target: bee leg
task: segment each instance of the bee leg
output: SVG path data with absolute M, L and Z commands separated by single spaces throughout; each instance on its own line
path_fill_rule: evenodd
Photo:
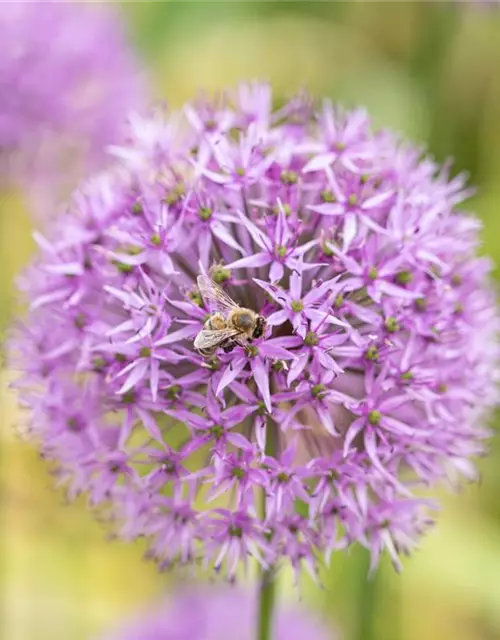
M 233 351 L 235 347 L 236 346 L 234 341 L 227 339 L 220 345 L 225 353 L 229 353 Z

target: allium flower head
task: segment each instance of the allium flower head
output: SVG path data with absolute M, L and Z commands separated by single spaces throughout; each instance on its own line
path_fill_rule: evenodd
M 68 177 L 68 166 L 76 169 L 72 177 L 104 163 L 104 145 L 122 140 L 124 124 L 129 110 L 143 105 L 143 89 L 136 61 L 126 40 L 119 14 L 111 7 L 73 3 L 44 2 L 43 1 L 5 3 L 0 14 L 0 38 L 2 42 L 2 55 L 0 61 L 0 166 L 3 172 L 29 190 L 35 189 L 36 198 L 57 186 L 72 184 Z
M 199 587 L 184 587 L 170 599 L 114 632 L 101 638 L 101 640 L 235 640 L 251 640 L 255 637 L 257 620 L 256 612 L 257 602 L 253 594 L 233 588 L 220 589 Z M 299 609 L 278 608 L 275 615 L 273 639 L 280 640 L 329 640 L 333 637 L 331 632 L 315 619 Z
M 342 112 L 326 101 L 317 109 L 302 95 L 275 111 L 268 86 L 248 85 L 214 103 L 199 101 L 170 116 L 163 113 L 133 119 L 129 145 L 115 149 L 117 169 L 80 189 L 48 237 L 37 236 L 41 254 L 21 283 L 31 307 L 14 343 L 23 401 L 32 410 L 28 434 L 37 439 L 72 496 L 86 491 L 94 504 L 111 505 L 118 533 L 124 537 L 149 536 L 150 554 L 162 567 L 203 559 L 234 578 L 239 565 L 252 555 L 266 568 L 284 561 L 315 572 L 316 551 L 327 554 L 358 541 L 371 551 L 374 566 L 385 548 L 399 569 L 399 553 L 408 553 L 429 523 L 429 503 L 414 492 L 441 479 L 476 478 L 472 457 L 482 453 L 486 419 L 496 400 L 498 374 L 497 313 L 488 259 L 476 257 L 480 222 L 456 207 L 468 195 L 462 176 L 449 180 L 448 171 L 386 131 L 373 132 L 365 111 Z M 196 285 L 199 274 L 207 274 L 239 304 L 265 316 L 268 325 L 264 336 L 204 359 L 192 344 L 212 312 Z

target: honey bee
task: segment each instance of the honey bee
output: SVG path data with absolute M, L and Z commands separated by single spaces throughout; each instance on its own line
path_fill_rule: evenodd
M 266 327 L 266 321 L 264 317 L 249 309 L 237 305 L 218 285 L 205 275 L 200 275 L 197 279 L 197 284 L 204 301 L 211 313 L 204 325 L 203 329 L 199 332 L 194 341 L 194 345 L 201 355 L 209 358 L 220 347 L 227 353 L 231 351 L 238 345 L 242 346 L 263 335 Z

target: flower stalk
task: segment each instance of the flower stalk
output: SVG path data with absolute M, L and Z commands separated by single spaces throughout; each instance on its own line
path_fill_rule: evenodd
M 266 569 L 261 569 L 260 575 L 258 609 L 258 623 L 256 640 L 273 640 L 273 625 L 277 583 L 274 568 L 272 567 Z M 265 451 L 267 456 L 276 456 L 278 451 L 278 441 L 276 427 L 272 419 L 268 416 L 267 421 L 267 429 Z M 266 497 L 265 490 L 263 490 L 263 518 L 266 519 Z
M 273 640 L 273 624 L 276 594 L 276 580 L 273 569 L 261 571 L 259 590 L 258 624 L 256 640 Z

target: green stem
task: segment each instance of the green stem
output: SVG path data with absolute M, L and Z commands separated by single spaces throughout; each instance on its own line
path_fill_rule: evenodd
M 355 578 L 356 584 L 354 585 L 355 593 L 354 599 L 356 607 L 359 613 L 356 617 L 356 629 L 354 637 L 357 640 L 375 640 L 377 633 L 375 626 L 378 602 L 380 598 L 380 574 L 377 572 L 373 577 L 368 577 L 369 565 L 370 560 L 368 552 L 364 549 L 358 549 L 357 566 L 358 564 L 358 574 Z
M 273 619 L 276 590 L 276 584 L 273 569 L 262 571 L 259 590 L 258 633 L 257 640 L 272 640 L 273 636 Z
M 276 591 L 276 579 L 273 567 L 261 571 L 260 584 L 259 582 L 257 640 L 273 640 L 273 621 Z M 266 446 L 266 454 L 270 456 L 276 456 L 279 444 L 277 440 L 276 426 L 271 418 L 268 418 L 267 423 Z M 263 516 L 265 519 L 265 493 L 263 496 Z

